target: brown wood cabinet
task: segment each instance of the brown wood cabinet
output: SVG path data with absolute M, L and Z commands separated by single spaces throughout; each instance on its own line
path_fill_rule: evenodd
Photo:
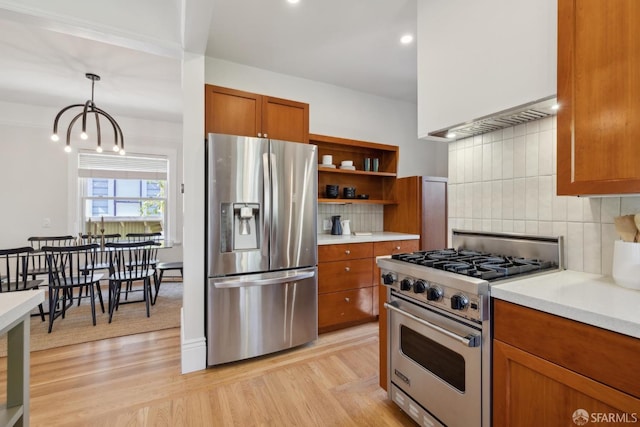
M 374 281 L 377 285 L 377 290 L 374 295 L 374 306 L 375 314 L 379 316 L 379 379 L 380 385 L 383 389 L 387 390 L 387 312 L 383 305 L 386 299 L 387 288 L 381 284 L 381 276 L 380 269 L 375 265 Z M 392 255 L 398 253 L 413 252 L 419 250 L 419 240 L 396 240 L 398 241 L 374 242 L 374 257 Z
M 493 426 L 510 426 L 573 425 L 572 416 L 577 409 L 585 409 L 589 414 L 614 413 L 621 417 L 640 416 L 640 383 L 636 374 L 640 371 L 640 340 L 634 338 L 499 300 L 494 300 L 493 383 Z
M 332 155 L 335 169 L 318 166 L 318 203 L 359 203 L 392 204 L 397 202 L 394 191 L 397 171 L 398 147 L 390 145 L 312 134 L 309 142 L 318 146 L 318 158 L 320 164 L 323 155 Z M 359 199 L 343 199 L 343 187 L 356 187 L 356 195 L 365 194 L 369 196 L 367 200 Z M 340 197 L 336 199 L 326 198 L 325 189 L 328 184 L 339 185 Z M 364 158 L 379 159 L 379 167 L 377 172 L 364 170 Z M 357 170 L 344 170 L 339 168 L 343 160 L 352 160 Z
M 637 24 L 640 20 L 640 2 L 633 0 L 600 1 L 596 0 L 558 0 L 558 99 L 560 106 L 557 119 L 557 194 L 562 195 L 640 193 L 640 143 L 640 78 L 640 39 L 637 35 Z
M 395 187 L 395 193 L 398 203 L 394 205 L 384 206 L 384 230 L 421 235 L 419 250 L 431 250 L 447 248 L 448 244 L 447 234 L 448 230 L 447 223 L 447 178 L 442 177 L 413 176 L 396 179 Z
M 373 270 L 374 261 L 373 254 L 373 243 L 319 245 L 318 250 L 318 327 L 320 333 L 343 328 L 375 319 L 373 312 L 373 295 L 374 291 Z
M 205 135 L 210 132 L 217 133 L 268 138 L 305 143 L 309 141 L 309 104 L 262 95 L 211 85 L 205 85 Z

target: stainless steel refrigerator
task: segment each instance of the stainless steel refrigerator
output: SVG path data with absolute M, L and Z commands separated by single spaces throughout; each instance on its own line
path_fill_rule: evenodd
M 207 214 L 207 356 L 209 366 L 250 358 L 305 344 L 317 339 L 317 153 L 314 145 L 264 139 L 216 134 L 209 134 L 207 144 Z

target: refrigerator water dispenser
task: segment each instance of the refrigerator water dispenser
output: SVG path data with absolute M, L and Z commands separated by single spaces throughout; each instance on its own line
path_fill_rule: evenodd
M 254 203 L 221 203 L 221 252 L 230 252 L 246 250 L 256 250 L 260 248 L 259 235 L 260 204 Z

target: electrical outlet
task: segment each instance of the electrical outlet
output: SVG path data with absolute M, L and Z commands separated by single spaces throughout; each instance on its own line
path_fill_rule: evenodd
M 51 219 L 49 218 L 44 218 L 43 223 L 43 228 L 50 228 L 51 226 Z
M 324 219 L 323 222 L 323 231 L 327 231 L 331 230 L 332 226 L 331 220 L 327 219 Z

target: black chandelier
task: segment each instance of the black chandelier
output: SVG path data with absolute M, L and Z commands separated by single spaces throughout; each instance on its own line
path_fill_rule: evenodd
M 82 132 L 79 137 L 84 140 L 88 140 L 87 127 L 87 116 L 91 114 L 95 115 L 97 147 L 96 152 L 103 152 L 101 141 L 101 130 L 99 117 L 102 116 L 106 118 L 113 127 L 114 139 L 113 151 L 118 152 L 122 155 L 125 155 L 124 144 L 124 138 L 120 127 L 113 117 L 95 105 L 94 100 L 94 88 L 95 82 L 100 80 L 100 76 L 92 73 L 86 73 L 85 77 L 92 81 L 91 86 L 91 99 L 82 104 L 76 104 L 65 107 L 56 115 L 53 126 L 53 133 L 51 137 L 53 141 L 59 141 L 58 130 L 58 123 L 60 118 L 66 111 L 76 107 L 82 108 L 82 111 L 77 114 L 70 122 L 67 131 L 65 151 L 71 152 L 70 142 L 72 129 L 77 120 L 82 118 Z

